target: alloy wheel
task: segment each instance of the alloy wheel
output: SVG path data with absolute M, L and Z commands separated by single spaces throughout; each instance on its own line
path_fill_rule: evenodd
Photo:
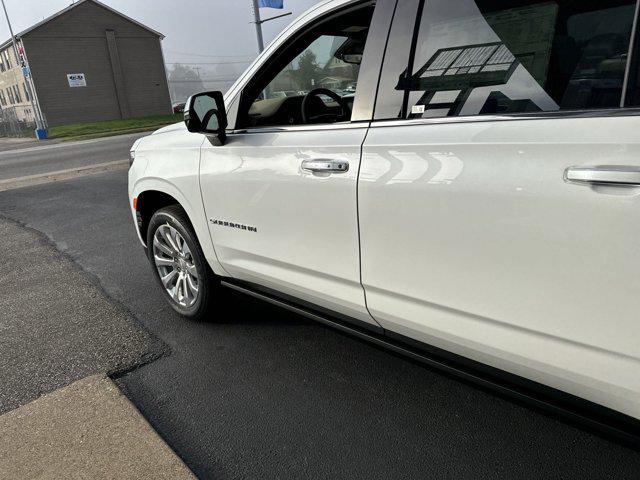
M 153 240 L 153 251 L 154 261 L 162 283 L 169 296 L 177 303 L 184 307 L 191 307 L 196 301 L 198 297 L 199 278 L 192 254 L 183 236 L 172 226 L 167 223 L 157 227 Z

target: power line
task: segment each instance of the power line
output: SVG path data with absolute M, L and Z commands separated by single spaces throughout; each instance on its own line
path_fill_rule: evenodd
M 220 65 L 241 64 L 247 64 L 252 62 L 250 61 L 227 61 L 223 62 L 164 62 L 168 65 Z
M 187 55 L 197 57 L 221 58 L 253 58 L 256 56 L 251 54 L 231 55 L 219 55 L 205 54 L 189 52 L 185 52 L 170 50 L 165 50 L 165 52 L 170 53 L 181 55 Z
M 169 80 L 169 83 L 189 83 L 212 82 L 232 82 L 238 79 L 236 78 L 238 77 L 231 77 L 227 78 L 217 78 L 205 79 L 183 80 Z

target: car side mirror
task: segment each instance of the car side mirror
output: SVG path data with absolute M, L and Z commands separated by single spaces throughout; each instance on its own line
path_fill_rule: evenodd
M 184 112 L 184 121 L 189 132 L 206 134 L 216 145 L 224 145 L 226 138 L 227 118 L 224 103 L 223 92 L 215 91 L 213 92 L 204 92 L 193 95 L 187 100 Z

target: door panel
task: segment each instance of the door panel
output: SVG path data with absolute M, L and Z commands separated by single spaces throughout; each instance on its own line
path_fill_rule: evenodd
M 201 162 L 201 188 L 212 238 L 223 267 L 234 277 L 266 286 L 374 324 L 366 309 L 359 274 L 359 252 L 356 203 L 356 182 L 360 159 L 360 150 L 366 131 L 366 126 L 344 124 L 311 129 L 288 129 L 229 134 L 226 145 L 221 147 L 204 144 Z M 311 160 L 348 162 L 348 170 L 332 173 L 303 170 L 302 163 Z
M 378 126 L 371 128 L 364 146 L 359 191 L 362 256 L 362 278 L 371 314 L 386 328 L 561 389 L 640 417 L 640 324 L 638 320 L 640 309 L 640 186 L 591 185 L 564 181 L 567 167 L 623 166 L 640 168 L 639 116 L 462 122 L 453 123 L 445 121 L 399 126 Z

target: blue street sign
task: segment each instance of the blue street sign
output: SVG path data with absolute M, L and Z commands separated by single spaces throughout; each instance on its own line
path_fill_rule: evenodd
M 22 66 L 22 72 L 24 77 L 27 78 L 29 77 L 30 72 L 28 67 L 24 66 L 23 68 Z
M 260 8 L 267 7 L 265 8 L 270 8 L 283 9 L 283 0 L 258 0 L 258 4 Z

